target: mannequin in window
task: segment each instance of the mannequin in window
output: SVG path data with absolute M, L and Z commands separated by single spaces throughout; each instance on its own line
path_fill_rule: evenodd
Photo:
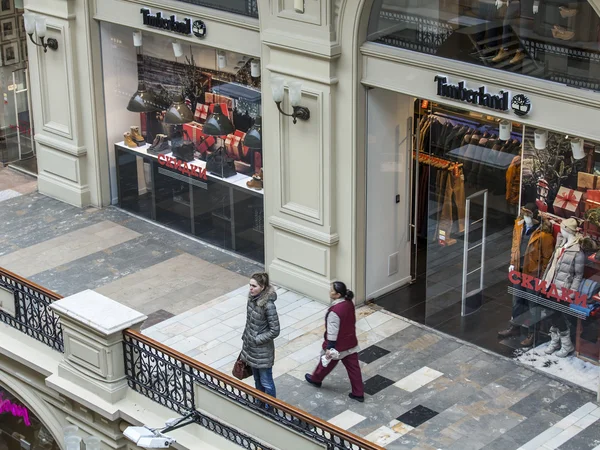
M 499 63 L 511 57 L 509 64 L 515 64 L 521 62 L 526 56 L 524 50 L 519 47 L 514 51 L 509 48 L 511 42 L 516 41 L 518 46 L 519 41 L 512 30 L 514 30 L 518 33 L 520 29 L 521 5 L 521 1 L 517 0 L 496 0 L 495 4 L 498 9 L 502 8 L 502 6 L 506 6 L 507 8 L 503 19 L 502 46 L 497 54 L 492 60 L 493 63 Z
M 509 272 L 514 270 L 538 278 L 544 273 L 554 251 L 554 238 L 552 232 L 552 225 L 544 219 L 541 225 L 534 217 L 535 206 L 531 203 L 521 208 L 521 214 L 515 221 L 511 253 L 511 263 L 508 268 Z M 529 301 L 516 293 L 513 297 L 511 321 L 508 328 L 497 334 L 501 338 L 520 335 L 520 327 L 524 325 L 528 327 L 528 336 L 520 344 L 526 348 L 533 344 L 534 337 L 532 327 L 532 318 Z M 518 285 L 518 289 L 523 289 Z
M 584 252 L 581 247 L 582 236 L 578 231 L 578 221 L 572 217 L 561 222 L 561 231 L 558 236 L 556 246 L 549 265 L 544 274 L 544 280 L 555 285 L 558 291 L 562 288 L 578 291 L 583 278 L 586 259 Z M 545 352 L 549 354 L 556 352 L 556 356 L 565 357 L 573 351 L 574 347 L 571 341 L 569 325 L 563 313 L 554 312 L 552 321 L 553 325 L 550 330 L 551 341 Z

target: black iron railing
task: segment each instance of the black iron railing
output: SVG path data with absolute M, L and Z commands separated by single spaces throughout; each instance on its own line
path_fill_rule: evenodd
M 59 318 L 49 306 L 52 302 L 63 297 L 0 267 L 0 288 L 12 294 L 14 298 L 14 305 L 4 305 L 0 310 L 0 321 L 22 332 L 60 352 L 64 352 L 63 333 Z
M 239 406 L 247 408 L 270 419 L 287 428 L 299 433 L 330 450 L 384 450 L 378 446 L 277 399 L 271 397 L 239 381 L 186 356 L 133 330 L 125 330 L 124 335 L 125 368 L 130 388 L 183 415 L 196 411 L 194 395 L 194 385 L 198 384 L 236 402 Z M 236 430 L 232 435 L 228 430 L 219 433 L 245 448 L 268 448 Z M 197 423 L 206 427 L 211 423 L 216 423 L 215 419 L 204 416 L 199 412 Z M 220 424 L 223 430 L 227 426 Z

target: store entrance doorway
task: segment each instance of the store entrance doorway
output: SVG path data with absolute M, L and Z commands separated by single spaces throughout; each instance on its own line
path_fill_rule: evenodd
M 517 123 L 506 123 L 486 114 L 470 112 L 380 89 L 370 89 L 368 93 L 367 192 L 367 259 L 366 263 L 367 297 L 388 310 L 503 354 L 511 354 L 527 336 L 514 336 L 509 339 L 498 339 L 498 331 L 504 329 L 512 313 L 512 298 L 507 289 L 507 277 L 511 256 L 512 234 L 521 194 L 520 163 L 524 127 Z

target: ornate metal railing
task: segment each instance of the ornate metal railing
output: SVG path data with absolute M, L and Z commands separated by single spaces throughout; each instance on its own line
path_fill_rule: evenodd
M 374 444 L 294 407 L 278 399 L 273 398 L 237 380 L 188 357 L 133 330 L 125 330 L 124 335 L 125 368 L 130 388 L 183 415 L 195 411 L 194 384 L 198 384 L 236 402 L 240 406 L 251 410 L 268 418 L 289 429 L 299 433 L 330 450 L 384 450 Z M 267 448 L 237 431 L 232 434 L 221 424 L 223 430 L 222 435 L 245 448 Z M 216 423 L 215 419 L 207 417 L 198 412 L 197 424 L 207 427 L 204 421 Z
M 22 332 L 60 352 L 64 352 L 63 333 L 59 318 L 50 307 L 50 303 L 63 297 L 7 270 L 0 268 L 0 289 L 10 292 L 14 298 L 14 311 L 11 305 L 4 305 L 0 310 L 0 321 Z

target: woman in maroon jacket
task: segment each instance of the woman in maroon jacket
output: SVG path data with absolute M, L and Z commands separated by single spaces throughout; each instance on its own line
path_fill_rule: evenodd
M 321 359 L 312 375 L 305 374 L 306 381 L 316 387 L 321 387 L 323 379 L 334 369 L 340 359 L 344 365 L 351 382 L 352 390 L 349 397 L 360 402 L 364 402 L 364 392 L 361 372 L 357 353 L 359 349 L 355 326 L 356 322 L 355 307 L 352 300 L 354 296 L 353 292 L 347 289 L 344 283 L 337 281 L 332 284 L 330 294 L 331 304 L 325 316 L 326 328 L 321 356 L 328 360 L 328 364 L 324 367 Z

